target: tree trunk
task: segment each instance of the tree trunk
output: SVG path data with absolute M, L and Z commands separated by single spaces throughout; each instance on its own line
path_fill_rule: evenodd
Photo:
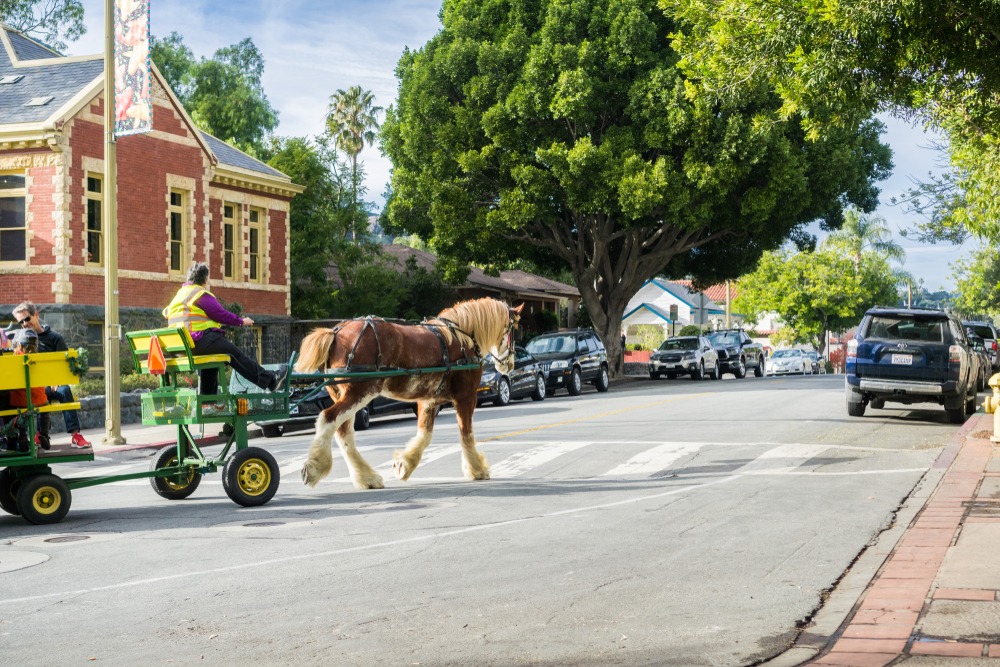
M 599 295 L 592 282 L 588 283 L 578 276 L 577 280 L 583 301 L 594 327 L 605 346 L 607 352 L 610 377 L 621 378 L 624 374 L 624 351 L 621 339 L 622 333 L 622 317 L 629 299 L 637 289 L 626 287 L 619 283 L 609 291 Z

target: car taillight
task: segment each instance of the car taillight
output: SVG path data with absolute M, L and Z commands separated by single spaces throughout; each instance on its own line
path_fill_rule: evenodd
M 991 348 L 995 351 L 999 350 L 998 349 L 998 345 L 997 341 L 991 341 Z
M 949 363 L 960 363 L 962 350 L 961 346 L 957 345 L 951 345 L 949 348 Z
M 858 342 L 855 338 L 848 341 L 847 350 L 847 358 L 856 358 L 857 354 Z

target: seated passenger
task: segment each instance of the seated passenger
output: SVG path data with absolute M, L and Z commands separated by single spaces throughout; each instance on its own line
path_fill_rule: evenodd
M 18 355 L 38 353 L 38 334 L 32 329 L 26 328 L 16 333 L 14 340 L 14 354 Z M 35 439 L 36 445 L 46 450 L 50 449 L 49 429 L 50 417 L 49 413 L 40 413 L 39 418 L 39 429 Z M 27 393 L 25 389 L 14 389 L 9 392 L 8 400 L 11 407 L 20 408 L 28 408 Z M 19 451 L 27 451 L 27 415 L 22 414 L 17 416 Z M 48 403 L 45 387 L 31 387 L 31 407 L 36 408 Z

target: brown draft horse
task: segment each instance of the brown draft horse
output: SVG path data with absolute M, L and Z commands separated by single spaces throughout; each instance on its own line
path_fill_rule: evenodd
M 509 372 L 513 366 L 512 332 L 517 326 L 523 305 L 511 309 L 506 303 L 489 298 L 460 302 L 421 324 L 399 324 L 372 317 L 350 320 L 333 329 L 315 329 L 303 340 L 295 370 L 300 373 L 339 372 L 432 368 L 475 362 L 487 351 L 493 354 L 501 371 Z M 335 437 L 356 489 L 383 489 L 383 479 L 357 451 L 354 435 L 354 414 L 378 394 L 398 399 L 418 402 L 418 431 L 403 450 L 393 452 L 393 469 L 398 479 L 407 480 L 416 468 L 431 439 L 438 406 L 449 401 L 455 406 L 463 457 L 462 468 L 466 479 L 489 480 L 489 467 L 485 456 L 477 450 L 472 423 L 482 368 L 472 370 L 402 375 L 337 383 L 326 387 L 335 403 L 318 415 L 315 435 L 302 471 L 302 480 L 313 487 L 332 469 L 332 441 Z

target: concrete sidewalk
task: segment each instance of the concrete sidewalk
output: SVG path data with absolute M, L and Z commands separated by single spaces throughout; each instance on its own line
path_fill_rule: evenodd
M 159 448 L 177 443 L 177 425 L 149 426 L 141 424 L 121 425 L 121 434 L 126 442 L 122 445 L 108 445 L 103 442 L 105 435 L 105 429 L 87 429 L 80 431 L 91 444 L 95 455 L 115 451 L 149 448 Z M 190 425 L 190 431 L 199 445 L 224 444 L 226 439 L 220 435 L 222 424 L 208 424 L 203 427 L 199 425 Z M 52 435 L 52 444 L 54 449 L 67 449 L 70 435 L 62 433 Z M 251 424 L 247 431 L 250 440 L 262 437 L 261 429 Z M 81 453 L 88 450 L 73 450 Z
M 869 583 L 854 591 L 847 585 L 847 595 L 854 599 L 840 611 L 840 622 L 832 624 L 823 611 L 805 628 L 792 649 L 765 664 L 774 667 L 806 664 L 862 667 L 906 664 L 915 667 L 946 665 L 956 667 L 1000 664 L 1000 449 L 991 442 L 993 415 L 978 413 L 969 419 L 943 451 L 924 480 L 932 483 L 924 501 L 920 501 L 920 486 L 908 502 L 913 510 L 900 509 L 901 537 L 887 545 L 873 544 L 865 555 L 882 559 Z M 835 589 L 824 607 L 837 606 Z M 845 588 L 843 579 L 836 588 Z

